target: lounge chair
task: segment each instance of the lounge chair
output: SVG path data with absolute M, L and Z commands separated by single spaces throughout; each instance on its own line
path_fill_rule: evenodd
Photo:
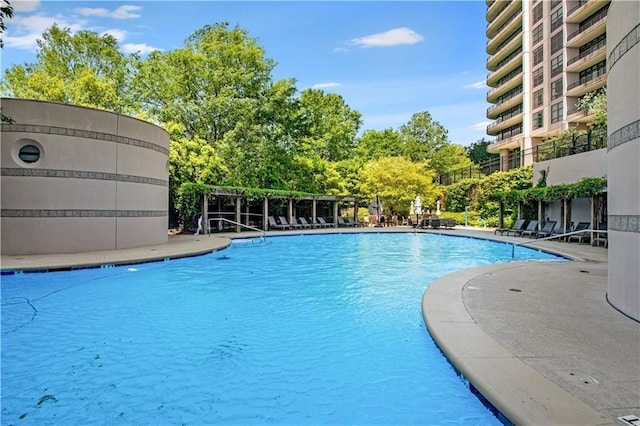
M 322 217 L 317 217 L 317 219 L 318 223 L 322 225 L 322 227 L 337 227 L 337 224 L 331 223 L 326 222 L 324 218 Z
M 523 236 L 524 231 L 525 232 L 532 232 L 537 230 L 538 226 L 538 220 L 531 220 L 525 229 L 516 230 L 507 232 L 507 236 L 508 235 L 512 232 L 514 236 Z
M 541 230 L 536 232 L 531 235 L 537 238 L 543 238 L 551 236 L 555 227 L 557 223 L 557 221 L 547 221 L 544 226 Z
M 511 228 L 497 228 L 494 232 L 496 235 L 499 231 L 502 236 L 505 232 L 506 232 L 508 236 L 508 232 L 513 231 L 517 231 L 522 230 L 525 226 L 526 220 L 524 219 L 518 219 Z
M 299 229 L 303 227 L 303 225 L 298 224 L 297 221 L 294 223 L 289 223 L 284 216 L 279 216 L 279 220 L 282 225 L 284 225 L 288 226 L 292 229 Z
M 453 219 L 440 219 L 441 221 L 441 226 L 448 229 L 453 229 L 456 225 L 456 221 Z
M 351 224 L 355 227 L 363 227 L 364 225 L 364 223 L 356 221 L 349 217 L 348 217 L 345 219 L 346 223 Z
M 293 225 L 303 229 L 311 229 L 312 227 L 312 225 L 307 222 L 306 221 L 306 220 L 303 221 L 304 218 L 297 218 L 296 220 L 295 216 L 293 219 L 292 217 L 292 223 Z M 299 224 L 298 222 L 299 220 Z
M 352 227 L 355 225 L 352 223 L 347 223 L 344 219 L 343 217 L 339 216 L 338 215 L 337 220 L 338 227 Z
M 269 227 L 270 231 L 272 229 L 278 229 L 282 230 L 291 229 L 291 227 L 287 224 L 278 224 L 275 219 L 269 215 L 268 219 Z
M 599 246 L 601 242 L 606 249 L 608 246 L 608 232 L 597 232 L 601 230 L 604 231 L 608 230 L 607 229 L 607 225 L 602 223 L 601 227 L 593 232 L 592 245 L 597 246 L 595 245 Z
M 320 227 L 313 223 L 308 222 L 306 218 L 304 217 L 299 217 L 298 219 L 302 225 L 307 227 L 310 228 L 315 228 Z
M 585 243 L 590 241 L 591 236 L 591 232 L 585 232 L 578 234 L 574 234 L 567 237 L 567 242 L 577 241 L 580 244 Z M 579 222 L 575 227 L 574 231 L 582 231 L 590 229 L 590 222 Z

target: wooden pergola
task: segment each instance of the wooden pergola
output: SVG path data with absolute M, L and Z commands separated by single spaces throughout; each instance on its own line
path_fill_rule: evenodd
M 354 220 L 358 207 L 358 197 L 352 196 L 311 195 L 297 197 L 272 194 L 258 198 L 250 198 L 240 190 L 235 190 L 224 188 L 216 188 L 208 194 L 203 194 L 202 207 L 203 222 L 208 229 L 233 230 L 240 233 L 243 228 L 252 229 L 269 230 L 268 216 L 284 216 L 289 223 L 293 223 L 298 216 L 296 212 L 302 210 L 308 211 L 308 215 L 301 215 L 310 219 L 317 224 L 317 218 L 326 214 L 319 214 L 319 206 L 323 207 L 322 211 L 330 213 L 331 223 L 337 224 L 340 204 L 352 204 L 354 208 Z M 270 211 L 274 208 L 286 210 L 283 214 L 271 214 Z M 302 206 L 303 202 L 311 206 Z

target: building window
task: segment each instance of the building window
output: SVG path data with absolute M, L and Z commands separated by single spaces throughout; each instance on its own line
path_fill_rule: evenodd
M 552 82 L 551 83 L 551 100 L 554 100 L 562 96 L 563 90 L 563 79 L 562 77 Z
M 550 52 L 552 55 L 561 49 L 563 45 L 563 31 L 561 31 L 551 37 Z
M 563 109 L 562 102 L 558 102 L 558 103 L 552 105 L 551 108 L 551 123 L 555 123 L 561 121 L 563 117 Z
M 33 163 L 37 162 L 40 158 L 40 149 L 33 145 L 26 145 L 19 149 L 18 157 L 24 162 L 27 163 Z
M 562 4 L 562 0 L 551 0 L 550 5 L 550 10 L 552 10 L 559 5 Z
M 606 73 L 606 59 L 584 70 L 579 73 L 579 78 L 581 82 L 585 82 L 602 75 Z
M 533 107 L 535 108 L 543 105 L 544 101 L 544 93 L 543 89 L 541 89 L 533 93 Z
M 539 4 L 534 7 L 533 12 L 533 22 L 534 24 L 541 20 L 543 16 L 543 3 L 542 0 Z
M 532 117 L 533 119 L 533 129 L 537 129 L 543 127 L 544 123 L 543 113 L 543 109 L 539 111 L 534 113 Z
M 532 35 L 533 43 L 535 44 L 541 41 L 543 37 L 543 25 L 542 23 L 535 28 L 534 29 Z
M 543 67 L 541 67 L 533 71 L 532 75 L 533 79 L 533 87 L 536 87 L 543 83 L 544 77 L 543 71 Z
M 552 32 L 561 26 L 563 22 L 563 10 L 564 9 L 560 8 L 551 14 L 551 32 Z
M 540 46 L 534 50 L 533 55 L 533 62 L 534 66 L 540 64 L 543 60 L 543 47 L 542 45 Z
M 561 73 L 563 68 L 563 55 L 561 54 L 551 59 L 551 77 L 553 77 Z

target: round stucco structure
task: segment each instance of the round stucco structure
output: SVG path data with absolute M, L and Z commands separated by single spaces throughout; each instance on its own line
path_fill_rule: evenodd
M 640 171 L 638 165 L 640 161 L 640 1 L 613 1 L 610 6 L 607 18 L 607 52 L 608 74 L 607 78 L 608 116 L 608 208 L 609 254 L 608 297 L 611 304 L 624 313 L 635 319 L 640 321 Z
M 88 108 L 40 101 L 2 98 L 2 113 L 11 119 L 11 123 L 2 122 L 1 155 L 1 247 L 3 255 L 56 253 L 67 253 L 135 247 L 165 243 L 168 239 L 168 158 L 169 136 L 162 128 L 124 115 Z

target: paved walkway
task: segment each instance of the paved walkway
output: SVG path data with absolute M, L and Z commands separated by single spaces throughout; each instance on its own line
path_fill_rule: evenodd
M 607 250 L 600 247 L 537 240 L 532 246 L 562 254 L 576 260 L 571 262 L 513 262 L 463 270 L 446 276 L 431 284 L 423 297 L 423 312 L 430 332 L 449 359 L 489 401 L 514 423 L 542 425 L 583 425 L 624 424 L 615 419 L 627 415 L 640 416 L 640 324 L 624 316 L 607 303 Z M 210 236 L 179 235 L 170 237 L 167 244 L 131 249 L 61 255 L 1 256 L 2 270 L 42 270 L 159 260 L 208 253 L 226 247 L 238 234 L 229 233 Z M 504 242 L 534 241 L 520 238 L 496 236 L 489 230 L 459 228 L 436 231 L 444 234 L 493 239 Z M 304 231 L 306 233 L 329 232 L 407 232 L 408 228 L 398 227 Z M 299 233 L 294 231 L 277 231 L 266 235 L 281 235 Z M 260 237 L 260 233 L 246 232 L 241 237 Z

